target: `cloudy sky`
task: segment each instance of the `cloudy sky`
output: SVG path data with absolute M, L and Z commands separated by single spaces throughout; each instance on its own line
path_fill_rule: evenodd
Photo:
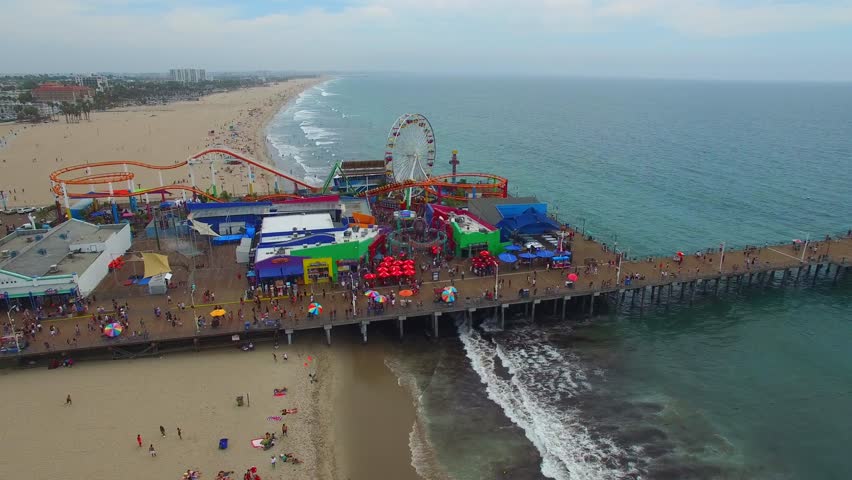
M 471 74 L 501 73 L 762 80 L 852 80 L 852 0 L 305 0 L 0 0 L 5 41 L 0 56 L 0 73 L 90 71 L 155 72 L 177 67 L 199 67 L 212 71 L 239 70 L 371 71 L 376 70 Z

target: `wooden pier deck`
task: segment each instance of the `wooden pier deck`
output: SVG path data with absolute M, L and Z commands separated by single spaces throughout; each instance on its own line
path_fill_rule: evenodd
M 571 288 L 565 286 L 566 270 L 549 270 L 523 267 L 519 269 L 501 268 L 499 298 L 489 300 L 485 294 L 495 288 L 495 276 L 477 277 L 468 272 L 469 262 L 457 262 L 460 274 L 451 279 L 446 270 L 442 270 L 438 281 L 424 281 L 422 290 L 406 305 L 388 303 L 381 313 L 367 313 L 366 298 L 358 298 L 354 315 L 350 312 L 351 298 L 339 285 L 314 286 L 314 298 L 325 307 L 320 316 L 308 318 L 306 310 L 309 299 L 294 302 L 288 298 L 277 298 L 286 313 L 283 317 L 271 307 L 270 298 L 261 299 L 261 313 L 269 309 L 270 317 L 279 321 L 273 326 L 251 325 L 247 328 L 238 318 L 245 281 L 240 274 L 244 269 L 232 263 L 234 246 L 213 247 L 212 264 L 194 271 L 175 271 L 176 281 L 190 283 L 189 275 L 198 287 L 196 298 L 207 288 L 216 293 L 217 302 L 196 305 L 196 312 L 207 317 L 214 305 L 220 305 L 230 313 L 218 328 L 195 328 L 192 309 L 178 310 L 178 302 L 192 303 L 187 288 L 171 291 L 172 303 L 168 305 L 165 296 L 149 296 L 137 288 L 123 287 L 122 282 L 131 272 L 122 272 L 106 279 L 95 294 L 97 298 L 87 315 L 42 320 L 43 329 L 20 355 L 6 354 L 1 357 L 24 361 L 47 357 L 56 358 L 94 351 L 112 352 L 116 358 L 155 354 L 164 346 L 198 348 L 210 342 L 226 342 L 233 335 L 240 335 L 241 339 L 275 335 L 282 342 L 296 342 L 300 331 L 322 329 L 331 345 L 333 329 L 346 328 L 368 340 L 369 324 L 379 322 L 394 322 L 400 336 L 404 335 L 406 322 L 420 317 L 436 337 L 453 324 L 441 321 L 453 314 L 462 314 L 469 318 L 474 312 L 487 310 L 505 327 L 506 309 L 521 309 L 534 319 L 546 305 L 548 315 L 559 314 L 564 320 L 568 308 L 594 316 L 596 305 L 631 305 L 636 308 L 673 301 L 692 302 L 697 293 L 720 293 L 755 286 L 812 284 L 821 279 L 836 282 L 850 271 L 852 255 L 852 237 L 812 243 L 803 257 L 793 244 L 754 248 L 747 254 L 743 250 L 727 251 L 722 262 L 718 251 L 697 255 L 687 253 L 679 266 L 669 256 L 621 263 L 621 276 L 638 277 L 626 285 L 617 278 L 616 256 L 597 242 L 582 238 L 578 233 L 572 245 L 575 262 L 582 264 L 586 259 L 597 264 L 597 268 L 578 265 L 571 269 L 580 277 Z M 86 327 L 98 305 L 111 310 L 112 299 L 129 306 L 130 331 L 115 339 L 108 339 Z M 433 302 L 433 289 L 451 284 L 458 289 L 457 301 L 452 304 Z M 181 324 L 173 326 L 163 318 L 156 319 L 152 310 L 158 306 L 177 315 Z M 247 321 L 251 321 L 253 303 L 247 301 L 242 309 Z M 379 286 L 379 292 L 399 291 L 397 286 Z M 57 335 L 48 334 L 50 324 L 60 329 Z M 529 298 L 518 295 L 520 289 L 529 289 Z M 79 326 L 82 333 L 75 335 L 75 326 Z

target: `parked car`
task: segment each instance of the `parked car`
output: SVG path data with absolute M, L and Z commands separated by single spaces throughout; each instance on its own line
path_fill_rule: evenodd
M 1 213 L 8 215 L 15 214 L 17 213 L 15 209 L 6 209 L 1 211 L 3 212 Z
M 17 213 L 20 214 L 26 214 L 30 213 L 35 212 L 35 209 L 31 207 L 22 207 L 17 209 Z

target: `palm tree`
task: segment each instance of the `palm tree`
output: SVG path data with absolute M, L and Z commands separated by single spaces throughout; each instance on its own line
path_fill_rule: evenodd
M 83 113 L 84 113 L 87 120 L 90 120 L 91 104 L 90 102 L 86 101 L 84 101 L 81 106 Z
M 66 122 L 66 123 L 70 123 L 70 116 L 72 112 L 71 109 L 71 105 L 67 102 L 62 102 L 60 105 L 60 109 L 61 113 L 65 116 Z

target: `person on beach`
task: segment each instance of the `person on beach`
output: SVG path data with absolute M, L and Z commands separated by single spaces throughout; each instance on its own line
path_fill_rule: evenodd
M 141 434 L 137 434 L 136 440 L 137 440 L 138 447 L 141 448 L 142 446 L 142 439 Z
M 182 432 L 180 427 L 177 427 L 177 432 L 179 439 L 183 440 L 182 439 Z
M 160 431 L 163 438 L 167 437 L 166 436 L 165 428 L 162 425 L 158 428 L 160 428 Z
M 66 405 L 72 405 L 72 401 L 71 396 L 69 393 L 66 398 L 65 406 Z
M 276 457 L 273 455 L 270 460 L 271 466 L 274 471 L 276 464 Z
M 284 436 L 288 436 L 288 427 L 286 423 L 283 423 L 282 426 L 282 435 Z
M 149 449 L 149 453 L 151 457 L 155 457 L 157 456 L 156 451 L 153 446 L 153 444 L 150 444 Z
M 273 354 L 273 358 L 275 363 L 277 363 L 277 356 L 274 352 Z

